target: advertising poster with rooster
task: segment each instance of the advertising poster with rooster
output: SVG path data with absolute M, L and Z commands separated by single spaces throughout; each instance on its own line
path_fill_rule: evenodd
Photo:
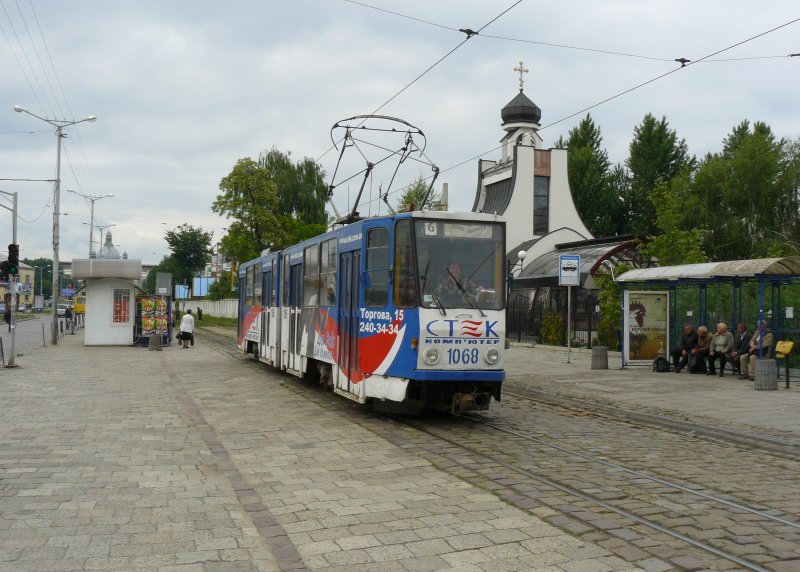
M 624 341 L 626 362 L 633 361 L 642 361 L 651 362 L 660 355 L 665 356 L 669 355 L 668 333 L 669 329 L 668 316 L 668 292 L 654 291 L 625 291 L 624 308 Z

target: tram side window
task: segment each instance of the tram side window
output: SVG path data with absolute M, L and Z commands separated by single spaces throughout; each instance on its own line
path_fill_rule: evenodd
M 253 266 L 254 277 L 253 282 L 253 305 L 258 306 L 262 305 L 262 282 L 263 278 L 262 273 L 262 264 L 259 262 Z
M 336 304 L 336 286 L 337 260 L 337 254 L 336 239 L 324 241 L 321 245 L 321 270 L 320 268 L 321 298 L 320 305 L 325 306 L 331 306 Z
M 394 304 L 398 307 L 414 307 L 418 305 L 412 242 L 411 235 L 411 220 L 401 220 L 396 224 L 395 235 L 394 276 Z
M 289 266 L 289 255 L 283 257 L 282 285 L 283 300 L 282 307 L 289 307 L 289 281 L 290 277 Z
M 367 237 L 367 252 L 366 269 L 368 280 L 365 289 L 365 302 L 367 306 L 378 307 L 388 305 L 388 289 L 389 233 L 387 228 L 376 228 L 369 230 Z
M 303 300 L 303 306 L 310 307 L 314 307 L 319 306 L 319 292 L 320 282 L 319 255 L 320 245 L 314 245 L 304 249 L 304 267 L 303 290 L 304 295 Z
M 254 305 L 253 295 L 254 289 L 254 266 L 249 266 L 246 271 L 246 290 L 245 305 L 249 307 Z

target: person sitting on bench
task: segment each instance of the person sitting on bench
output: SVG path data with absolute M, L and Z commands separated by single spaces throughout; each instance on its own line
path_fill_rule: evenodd
M 761 321 L 751 341 L 750 347 L 747 355 L 743 355 L 740 360 L 741 374 L 738 379 L 754 379 L 753 375 L 755 371 L 755 360 L 761 357 L 769 357 L 771 352 L 771 347 L 773 343 L 773 334 L 769 331 L 767 321 Z

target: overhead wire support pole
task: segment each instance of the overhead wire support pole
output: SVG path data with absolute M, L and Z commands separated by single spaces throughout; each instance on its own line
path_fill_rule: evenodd
M 10 315 L 10 320 L 9 324 L 11 335 L 10 357 L 8 363 L 4 366 L 7 368 L 13 368 L 18 367 L 15 363 L 16 351 L 15 347 L 16 329 L 16 322 L 14 309 L 15 303 L 15 297 L 18 301 L 17 284 L 17 274 L 9 274 L 8 289 L 11 293 L 11 297 L 9 301 L 9 306 L 6 308 Z M 12 212 L 12 244 L 17 245 L 18 192 L 11 193 L 0 191 L 0 193 L 11 196 L 13 209 L 9 209 L 5 205 L 0 205 Z
M 13 108 L 18 113 L 25 113 L 56 127 L 57 145 L 57 155 L 56 178 L 54 182 L 53 215 L 53 267 L 52 310 L 52 332 L 51 343 L 57 346 L 59 333 L 58 326 L 58 316 L 57 312 L 58 300 L 60 294 L 58 281 L 59 271 L 59 222 L 61 170 L 61 156 L 62 138 L 66 136 L 62 130 L 67 127 L 84 122 L 94 122 L 98 118 L 93 115 L 77 120 L 61 120 L 42 117 L 16 104 Z

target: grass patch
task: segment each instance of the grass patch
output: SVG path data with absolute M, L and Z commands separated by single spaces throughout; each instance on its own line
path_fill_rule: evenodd
M 196 327 L 206 327 L 211 326 L 235 328 L 237 327 L 237 318 L 217 317 L 211 316 L 204 314 L 202 321 L 195 316 L 195 323 Z

